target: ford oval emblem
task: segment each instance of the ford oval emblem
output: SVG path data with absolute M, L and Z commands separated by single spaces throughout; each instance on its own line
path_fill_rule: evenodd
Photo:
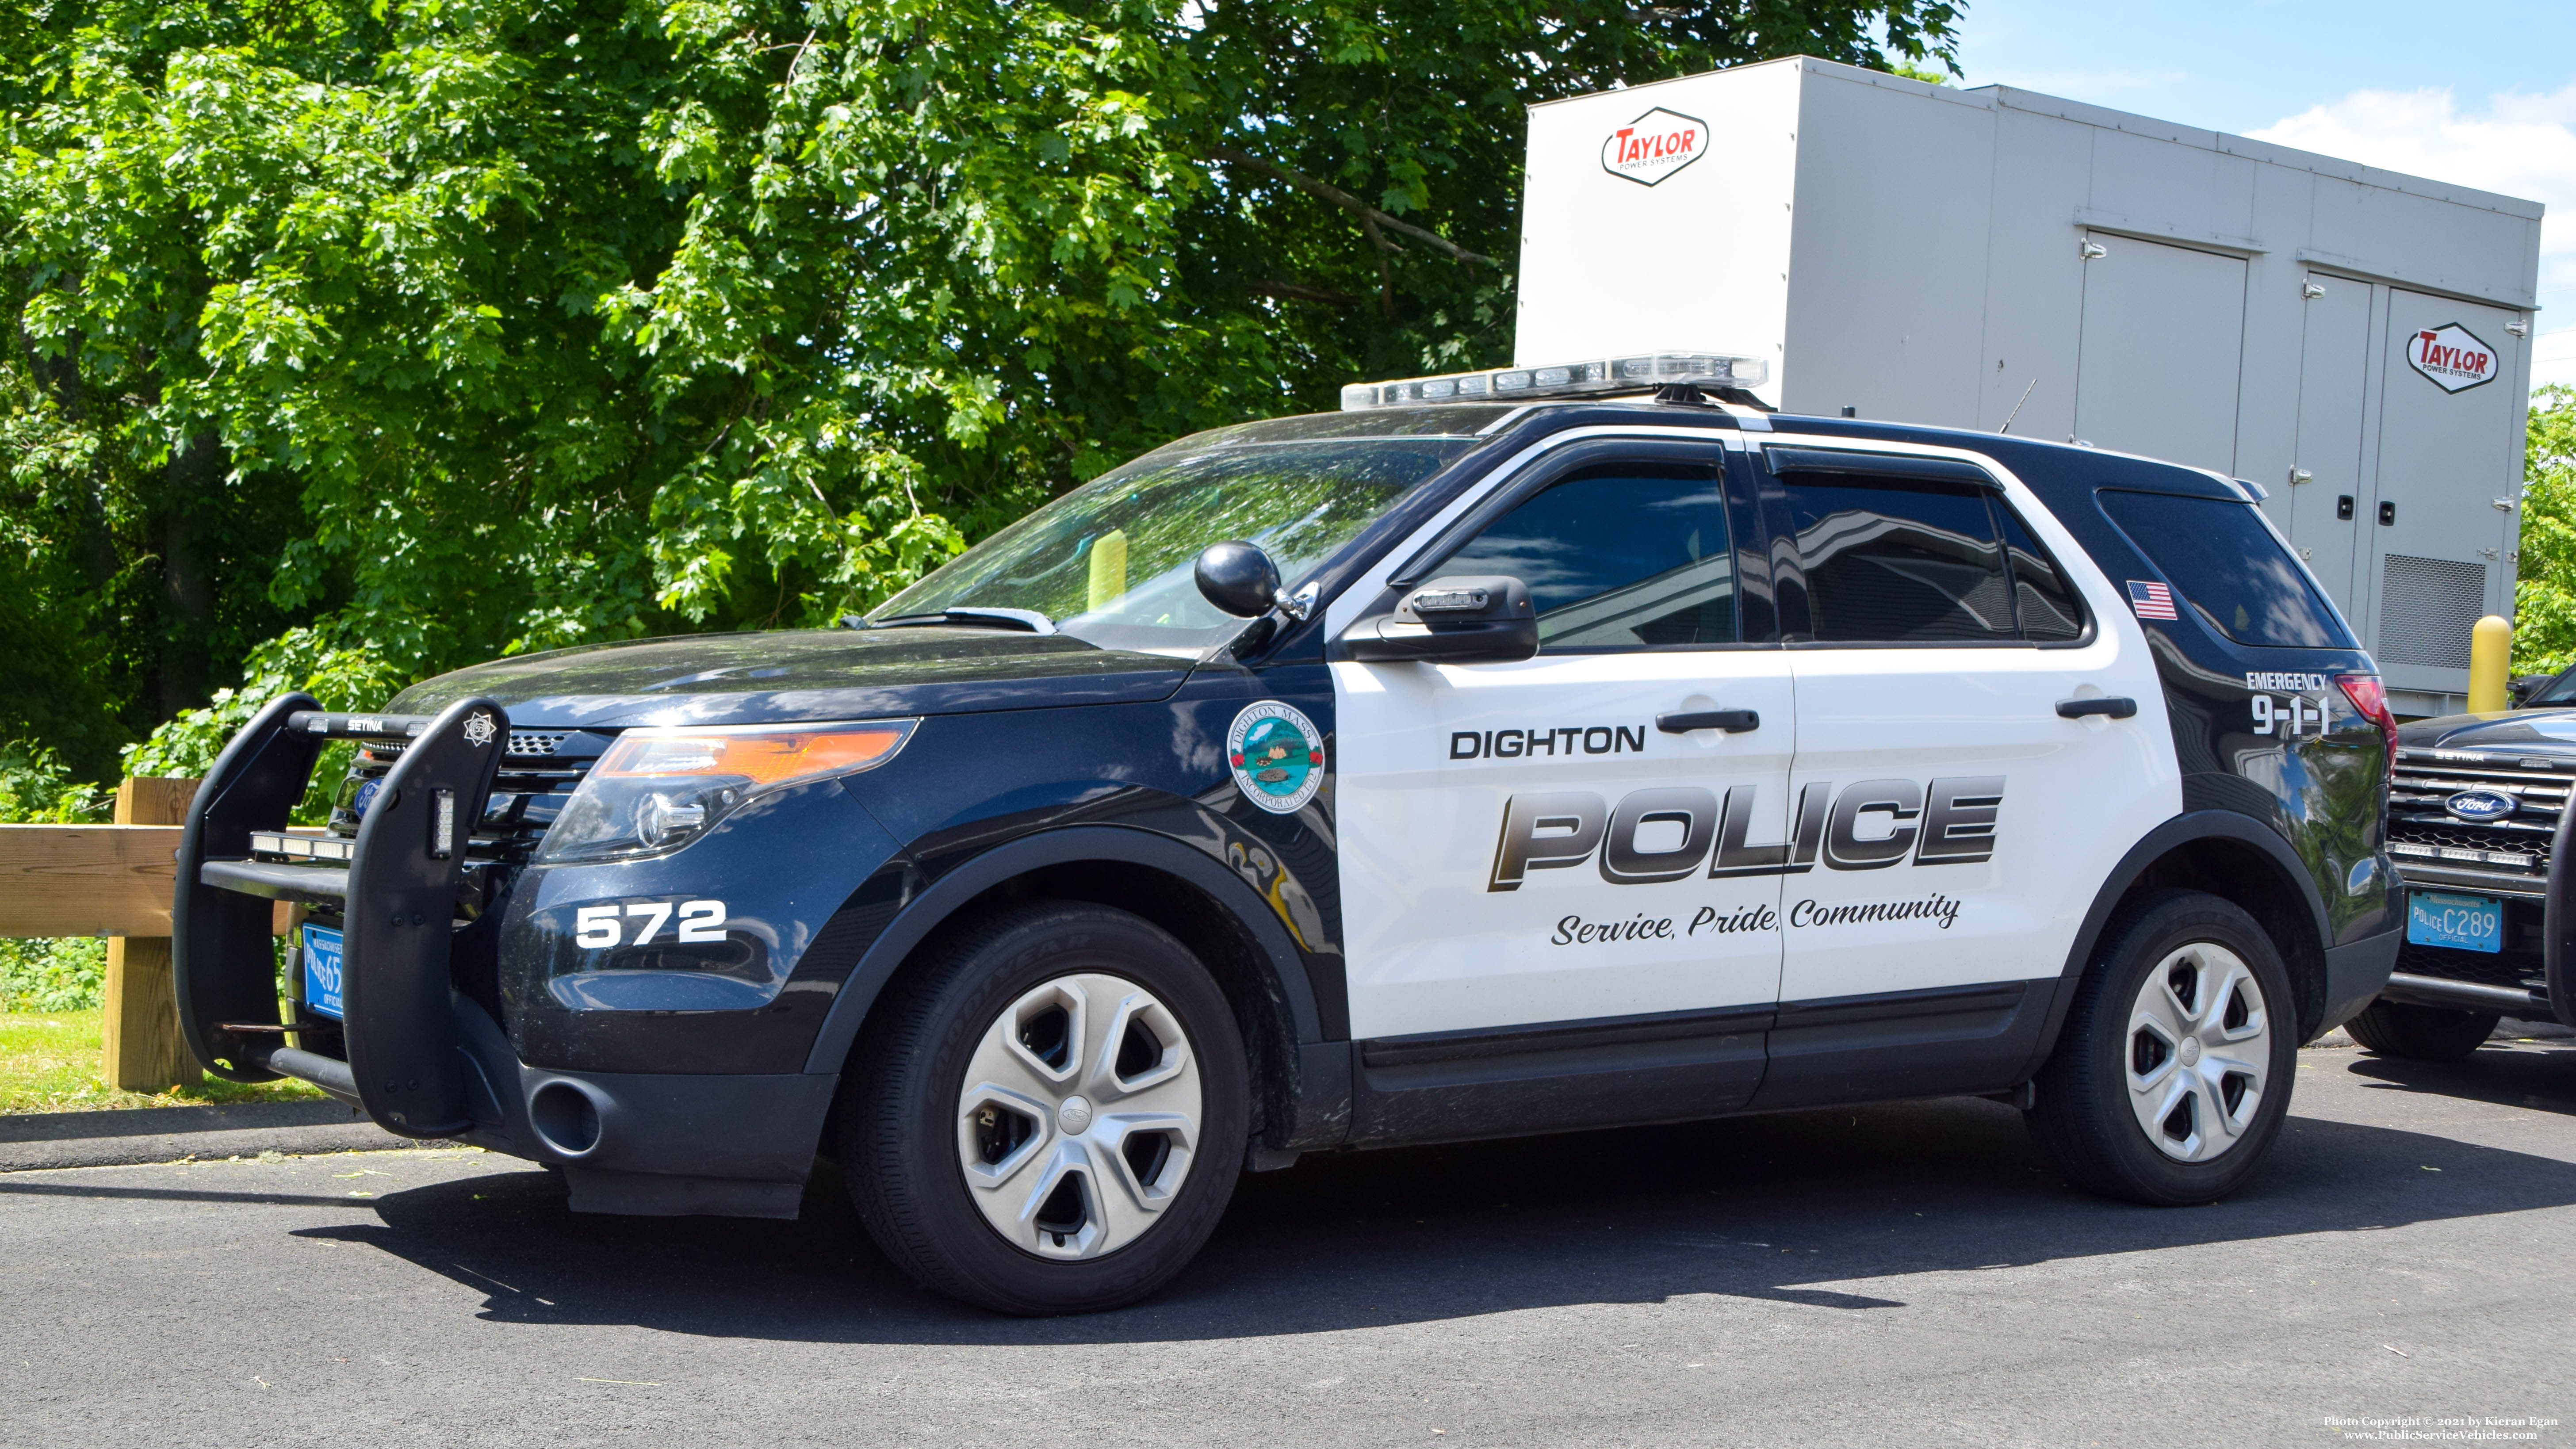
M 2474 789 L 2453 794 L 2444 803 L 2445 811 L 2455 818 L 2466 822 L 2487 823 L 2508 818 L 2517 810 L 2518 804 L 2512 797 L 2493 790 Z

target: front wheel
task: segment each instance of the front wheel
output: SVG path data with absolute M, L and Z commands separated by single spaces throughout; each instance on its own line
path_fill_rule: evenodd
M 2376 1000 L 2346 1024 L 2346 1030 L 2363 1048 L 2378 1055 L 2421 1060 L 2445 1061 L 2467 1056 L 2488 1040 L 2500 1019 L 2499 1015 Z
M 2068 1176 L 2091 1191 L 2158 1206 L 2210 1202 L 2235 1189 L 2254 1171 L 2286 1113 L 2295 1066 L 2296 1028 L 2285 1015 L 2294 999 L 2278 951 L 2246 911 L 2215 895 L 2170 890 L 2126 905 L 2107 927 L 2026 1115 L 2038 1143 Z
M 1149 922 L 1121 910 L 1050 902 L 1011 911 L 951 939 L 872 1014 L 842 1085 L 843 1159 L 859 1214 L 888 1256 L 929 1287 L 1001 1312 L 1035 1315 L 1103 1310 L 1140 1299 L 1178 1275 L 1210 1235 L 1230 1198 L 1246 1148 L 1249 1093 L 1244 1047 L 1223 994 L 1185 947 Z

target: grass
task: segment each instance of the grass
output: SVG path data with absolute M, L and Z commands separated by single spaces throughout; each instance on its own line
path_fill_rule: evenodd
M 294 1079 L 247 1086 L 210 1077 L 157 1094 L 114 1089 L 101 1080 L 103 1011 L 0 1013 L 0 1114 L 134 1108 L 198 1104 L 320 1098 L 320 1092 Z

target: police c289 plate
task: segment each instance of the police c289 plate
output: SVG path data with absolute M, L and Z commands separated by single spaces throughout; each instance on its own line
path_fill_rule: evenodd
M 2409 895 L 2406 939 L 2413 944 L 2492 953 L 2501 951 L 2503 910 L 2498 898 L 2439 892 L 2416 891 Z

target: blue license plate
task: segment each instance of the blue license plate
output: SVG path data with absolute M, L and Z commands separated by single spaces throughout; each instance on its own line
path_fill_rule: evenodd
M 2492 953 L 2501 951 L 2503 917 L 2502 902 L 2497 898 L 2438 892 L 2417 891 L 2409 894 L 2407 940 L 2415 944 Z
M 303 956 L 304 1002 L 309 1011 L 336 1019 L 342 1018 L 343 940 L 341 931 L 308 924 L 303 927 Z

